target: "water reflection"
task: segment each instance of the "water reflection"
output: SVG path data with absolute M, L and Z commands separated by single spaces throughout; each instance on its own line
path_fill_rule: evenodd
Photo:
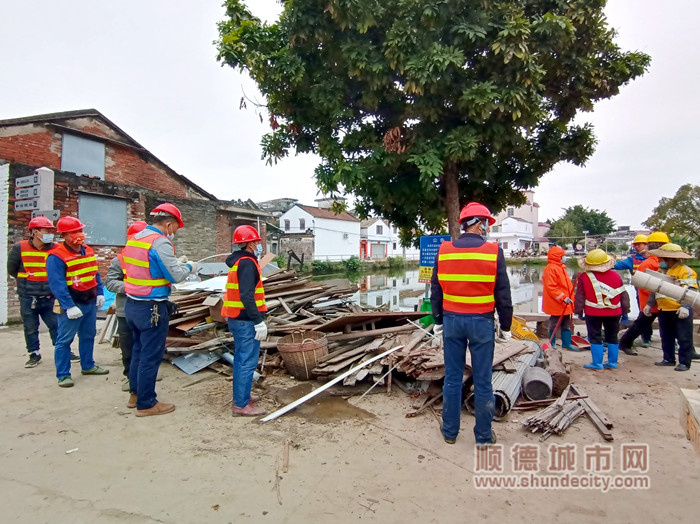
M 354 302 L 364 306 L 378 307 L 387 306 L 390 311 L 415 311 L 419 306 L 421 301 L 426 295 L 426 284 L 418 282 L 418 269 L 410 269 L 391 272 L 381 272 L 359 275 L 349 278 L 352 282 L 358 285 L 359 291 L 352 296 Z M 545 266 L 524 266 L 508 266 L 507 270 L 514 309 L 519 312 L 541 313 L 543 284 L 540 277 Z M 630 295 L 631 309 L 630 316 L 635 317 L 638 312 L 635 289 L 630 283 L 629 271 L 621 274 Z M 575 281 L 581 271 L 575 266 L 570 266 L 566 268 L 571 278 Z M 327 278 L 337 278 L 337 274 Z

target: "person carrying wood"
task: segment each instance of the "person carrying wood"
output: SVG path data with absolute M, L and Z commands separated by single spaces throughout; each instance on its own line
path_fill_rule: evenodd
M 573 311 L 573 284 L 566 270 L 566 258 L 564 249 L 558 246 L 553 246 L 548 252 L 548 263 L 544 270 L 542 278 L 543 288 L 543 299 L 542 306 L 543 312 L 550 315 L 549 326 L 549 334 L 552 346 L 555 342 L 557 326 L 561 326 L 562 349 L 574 350 L 571 344 L 571 323 Z
M 495 338 L 494 310 L 498 311 L 500 326 L 504 340 L 511 340 L 512 305 L 510 288 L 503 251 L 496 242 L 486 242 L 487 232 L 495 220 L 486 206 L 476 202 L 470 202 L 460 212 L 460 224 L 464 232 L 458 239 L 441 243 L 431 281 L 431 297 L 432 313 L 435 320 L 435 334 L 443 333 L 444 347 L 445 375 L 443 390 L 442 433 L 445 443 L 454 444 L 460 428 L 463 380 L 467 346 L 471 354 L 476 419 L 474 433 L 477 446 L 495 444 L 496 436 L 491 427 L 495 408 L 495 400 L 492 387 L 492 368 Z
M 612 269 L 616 260 L 614 255 L 610 255 L 601 249 L 593 249 L 584 257 L 578 259 L 579 267 L 586 272 L 579 276 L 575 297 L 574 312 L 579 316 L 584 315 L 591 348 L 592 362 L 584 365 L 585 368 L 594 370 L 617 369 L 619 351 L 618 336 L 621 314 L 629 312 L 629 297 L 619 274 Z M 604 365 L 603 361 L 605 350 L 603 343 L 603 336 L 607 344 L 608 360 Z
M 261 239 L 256 229 L 248 225 L 237 226 L 233 234 L 232 243 L 237 245 L 240 249 L 234 252 L 225 260 L 230 269 L 228 275 L 221 316 L 227 318 L 228 327 L 234 339 L 233 384 L 233 416 L 258 416 L 266 414 L 265 410 L 254 405 L 251 393 L 254 372 L 258 364 L 260 352 L 260 342 L 267 337 L 267 328 L 265 318 L 267 310 L 260 266 L 257 259 L 262 255 Z
M 133 341 L 129 373 L 130 397 L 126 407 L 137 408 L 136 417 L 142 417 L 166 414 L 175 410 L 175 405 L 158 401 L 155 388 L 158 370 L 165 351 L 165 344 L 169 328 L 171 284 L 184 281 L 189 275 L 197 273 L 198 263 L 189 261 L 184 264 L 176 258 L 172 242 L 178 230 L 184 226 L 179 209 L 171 203 L 163 203 L 152 210 L 153 223 L 129 238 L 123 251 L 125 266 L 124 289 L 126 294 L 125 315 L 133 334 Z
M 130 392 L 130 386 L 128 377 L 131 360 L 131 356 L 133 341 L 133 336 L 131 328 L 126 319 L 124 309 L 126 298 L 124 279 L 125 275 L 125 265 L 123 252 L 112 259 L 105 280 L 105 287 L 110 291 L 115 293 L 115 310 L 118 326 L 119 343 L 122 356 L 123 370 L 124 380 L 122 384 L 122 391 Z M 143 221 L 135 221 L 129 227 L 127 231 L 127 241 L 134 235 L 146 228 L 147 223 Z

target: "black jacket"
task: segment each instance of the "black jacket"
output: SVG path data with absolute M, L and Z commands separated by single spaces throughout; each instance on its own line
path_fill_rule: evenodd
M 25 269 L 21 259 L 21 247 L 19 242 L 12 246 L 8 256 L 7 270 L 9 274 L 17 280 L 17 290 L 19 296 L 30 296 L 43 297 L 54 296 L 50 289 L 48 281 L 40 282 L 34 281 L 30 281 L 25 278 L 17 278 L 18 273 L 23 272 Z M 47 251 L 53 248 L 54 244 L 51 244 L 44 250 Z
M 244 320 L 251 321 L 257 324 L 263 321 L 265 317 L 264 313 L 260 312 L 255 303 L 255 289 L 260 278 L 257 268 L 255 264 L 256 256 L 251 253 L 243 249 L 234 252 L 226 258 L 226 264 L 231 268 L 238 260 L 238 278 L 241 300 L 244 306 L 244 310 L 238 315 L 237 320 Z
M 499 246 L 497 262 L 497 272 L 494 291 L 495 307 L 498 312 L 500 326 L 503 331 L 510 331 L 512 322 L 513 311 L 510 288 L 504 255 L 502 250 Z M 443 292 L 438 280 L 437 255 L 431 282 L 431 296 L 432 314 L 435 319 L 436 324 L 443 324 Z M 481 236 L 469 233 L 464 233 L 452 243 L 458 248 L 479 247 L 485 242 Z M 493 318 L 493 312 L 478 314 Z

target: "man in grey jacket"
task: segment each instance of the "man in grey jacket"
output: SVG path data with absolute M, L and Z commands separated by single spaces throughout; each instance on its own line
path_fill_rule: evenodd
M 132 330 L 127 321 L 125 315 L 124 308 L 126 297 L 124 282 L 124 272 L 123 255 L 120 253 L 111 261 L 105 281 L 105 287 L 110 291 L 115 293 L 115 312 L 117 317 L 119 342 L 122 355 L 123 371 L 124 379 L 122 385 L 122 391 L 126 392 L 130 391 L 129 376 L 133 338 Z M 127 240 L 144 229 L 148 224 L 143 221 L 136 221 L 127 229 Z

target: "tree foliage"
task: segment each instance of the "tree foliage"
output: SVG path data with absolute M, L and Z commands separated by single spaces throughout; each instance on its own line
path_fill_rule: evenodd
M 609 217 L 605 211 L 591 210 L 580 205 L 577 205 L 572 207 L 566 208 L 563 216 L 551 223 L 551 227 L 548 233 L 549 237 L 561 245 L 569 245 L 574 244 L 587 236 L 591 237 L 607 235 L 615 229 L 615 222 Z M 583 231 L 587 231 L 586 235 Z
M 672 198 L 662 197 L 657 207 L 653 211 L 651 216 L 644 222 L 645 226 L 657 231 L 663 231 L 670 235 L 673 235 L 675 240 L 686 248 L 696 250 L 700 249 L 700 186 L 686 184 L 681 186 Z
M 293 152 L 319 154 L 322 160 L 315 173 L 318 187 L 328 194 L 353 193 L 360 215 L 377 214 L 397 225 L 405 236 L 443 229 L 448 216 L 451 234 L 456 232 L 459 207 L 472 199 L 483 202 L 495 211 L 525 202 L 521 191 L 536 186 L 541 177 L 561 161 L 582 165 L 591 156 L 596 142 L 591 125 L 574 123 L 573 119 L 580 111 L 591 111 L 595 102 L 618 94 L 620 87 L 644 72 L 651 59 L 641 52 L 623 52 L 614 42 L 615 33 L 607 24 L 603 11 L 606 0 L 483 0 L 468 2 L 453 0 L 286 0 L 280 20 L 267 26 L 250 13 L 243 0 L 226 0 L 226 19 L 219 23 L 219 61 L 248 72 L 266 98 L 271 130 L 263 139 L 263 155 L 270 163 Z

